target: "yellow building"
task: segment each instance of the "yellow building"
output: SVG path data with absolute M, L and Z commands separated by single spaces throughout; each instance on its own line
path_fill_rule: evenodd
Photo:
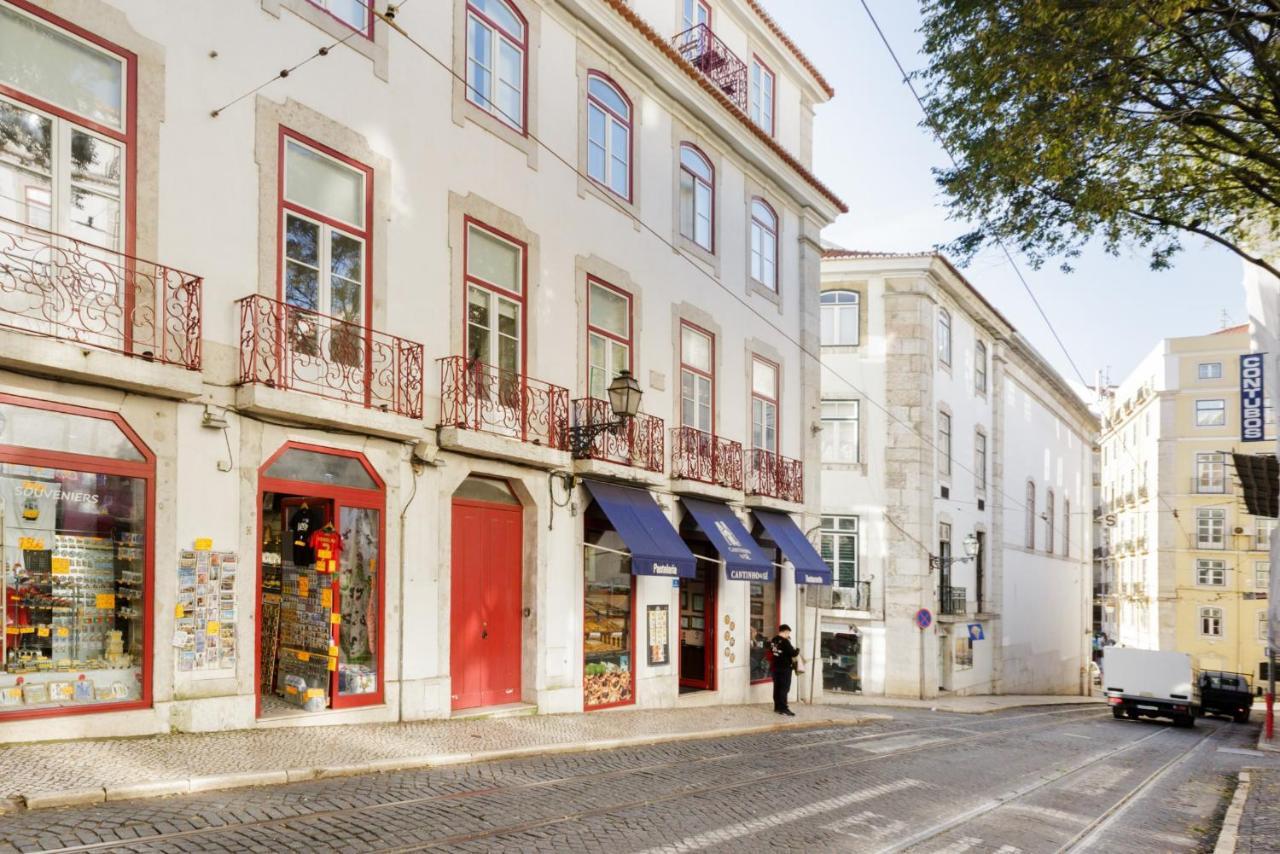
M 1125 646 L 1188 652 L 1197 668 L 1246 673 L 1256 683 L 1264 669 L 1269 537 L 1276 520 L 1255 518 L 1245 512 L 1231 466 L 1231 451 L 1264 452 L 1274 447 L 1274 420 L 1267 408 L 1267 442 L 1241 442 L 1239 357 L 1250 351 L 1247 325 L 1202 336 L 1164 339 L 1106 400 L 1101 438 L 1101 520 L 1104 538 L 1098 545 L 1102 578 L 1095 587 L 1110 640 Z

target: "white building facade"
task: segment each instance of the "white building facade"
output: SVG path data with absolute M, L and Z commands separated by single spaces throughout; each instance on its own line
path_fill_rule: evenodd
M 835 585 L 822 613 L 825 690 L 922 697 L 953 693 L 1077 693 L 1083 689 L 1090 615 L 1091 438 L 1097 425 L 1086 407 L 1004 318 L 940 254 L 896 255 L 828 250 L 822 273 L 823 554 L 834 562 Z
M 392 20 L 334 0 L 243 0 L 172 10 L 159 0 L 0 0 L 0 345 L 0 480 L 3 484 L 5 641 L 0 672 L 0 741 L 445 717 L 495 707 L 555 712 L 763 700 L 768 694 L 762 637 L 799 618 L 796 582 L 822 583 L 800 533 L 818 525 L 818 285 L 821 230 L 843 206 L 810 172 L 813 110 L 832 90 L 755 2 L 470 0 L 403 4 Z M 615 427 L 608 386 L 631 376 L 641 411 Z

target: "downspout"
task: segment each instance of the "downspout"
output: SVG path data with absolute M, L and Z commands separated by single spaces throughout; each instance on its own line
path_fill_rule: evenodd
M 404 683 L 406 636 L 405 628 L 407 623 L 405 611 L 406 593 L 405 522 L 408 511 L 417 495 L 420 476 L 426 464 L 422 462 L 411 452 L 410 463 L 413 474 L 413 486 L 409 497 L 403 507 L 399 516 L 398 549 L 399 577 L 399 614 L 400 618 L 399 645 L 397 668 L 397 680 L 399 687 L 399 707 L 397 719 L 403 721 L 405 696 Z

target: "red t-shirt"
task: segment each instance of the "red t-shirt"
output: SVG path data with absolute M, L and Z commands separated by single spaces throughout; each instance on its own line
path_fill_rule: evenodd
M 322 573 L 333 573 L 337 571 L 339 558 L 342 548 L 342 536 L 335 530 L 322 529 L 314 532 L 310 537 L 309 544 L 314 553 L 316 571 Z

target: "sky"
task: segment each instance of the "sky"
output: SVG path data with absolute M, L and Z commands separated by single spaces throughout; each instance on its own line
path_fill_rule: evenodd
M 823 232 L 824 238 L 847 248 L 884 251 L 926 251 L 969 230 L 968 223 L 951 221 L 930 169 L 947 164 L 947 155 L 920 122 L 923 116 L 858 0 L 763 0 L 764 5 L 834 87 L 837 96 L 817 109 L 814 172 L 846 202 L 851 211 Z M 1099 370 L 1118 384 L 1162 338 L 1204 334 L 1222 328 L 1224 309 L 1229 326 L 1246 322 L 1240 260 L 1232 252 L 1189 235 L 1171 269 L 1153 272 L 1140 249 L 1114 258 L 1099 247 L 1088 247 L 1067 274 L 1052 260 L 1036 271 L 1015 252 L 1014 258 L 1089 385 Z M 1067 379 L 1078 379 L 1001 250 L 987 248 L 962 272 Z M 922 67 L 919 8 L 915 0 L 867 0 L 902 63 L 911 71 Z

